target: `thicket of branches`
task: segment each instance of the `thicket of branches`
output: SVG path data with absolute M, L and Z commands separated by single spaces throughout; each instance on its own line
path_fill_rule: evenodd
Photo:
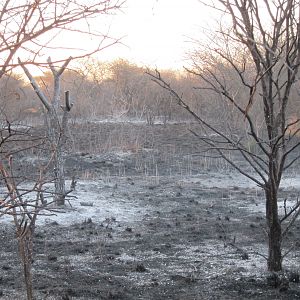
M 59 108 L 60 100 L 59 90 L 60 84 L 59 72 L 55 67 L 56 63 L 60 62 L 65 65 L 75 58 L 86 57 L 118 42 L 118 40 L 109 36 L 106 28 L 100 28 L 90 25 L 96 17 L 104 17 L 116 12 L 125 1 L 115 0 L 93 1 L 63 0 L 22 0 L 18 1 L 10 0 L 0 1 L 0 129 L 0 180 L 3 188 L 0 197 L 0 215 L 10 215 L 14 223 L 18 245 L 18 253 L 21 259 L 26 287 L 27 300 L 33 299 L 32 274 L 33 240 L 37 216 L 49 212 L 49 205 L 52 201 L 53 196 L 62 196 L 46 185 L 53 181 L 57 183 L 56 169 L 51 165 L 56 165 L 55 158 L 61 147 L 60 138 L 63 134 L 62 127 L 66 127 L 67 122 L 52 122 L 49 127 L 49 131 L 57 133 L 56 138 L 51 140 L 50 155 L 29 174 L 24 170 L 16 170 L 14 163 L 14 154 L 29 149 L 36 152 L 47 150 L 44 146 L 47 141 L 45 134 L 35 135 L 30 127 L 21 125 L 24 113 L 29 112 L 34 113 L 39 109 L 34 107 L 33 91 L 25 86 L 19 75 L 12 75 L 15 69 L 21 66 L 28 77 L 26 65 L 43 66 L 49 66 L 53 73 L 58 75 L 53 77 L 56 82 L 53 96 L 56 108 Z M 70 47 L 69 42 L 65 43 L 65 39 L 60 37 L 64 34 L 73 37 L 73 41 L 93 37 L 96 42 L 92 47 L 83 50 L 78 44 Z M 44 96 L 40 98 L 41 102 L 54 118 L 58 109 L 53 109 Z M 50 63 L 48 57 L 58 53 L 62 54 Z M 66 49 L 72 53 L 73 57 L 64 57 Z M 34 90 L 40 96 L 41 92 Z M 52 174 L 49 179 L 48 173 Z
M 188 98 L 174 87 L 160 72 L 149 72 L 150 77 L 161 87 L 172 94 L 177 103 L 203 126 L 206 132 L 194 132 L 195 137 L 202 143 L 203 149 L 222 158 L 243 175 L 247 177 L 264 190 L 265 195 L 266 239 L 268 244 L 267 265 L 269 271 L 282 271 L 282 260 L 289 251 L 284 252 L 283 242 L 288 232 L 300 213 L 299 204 L 294 205 L 291 213 L 281 212 L 279 206 L 280 185 L 285 172 L 300 159 L 299 151 L 300 145 L 299 137 L 300 119 L 298 115 L 300 48 L 300 9 L 298 1 L 290 0 L 283 1 L 279 0 L 212 0 L 209 5 L 216 11 L 221 11 L 228 21 L 228 27 L 222 23 L 218 30 L 212 31 L 207 42 L 199 41 L 197 50 L 192 57 L 192 66 L 187 71 L 199 79 L 195 89 L 204 94 L 214 95 L 216 109 L 227 108 L 217 119 L 217 123 L 202 112 L 190 107 Z M 231 153 L 237 153 L 248 167 L 241 166 Z M 203 4 L 208 5 L 204 0 Z
M 136 65 L 125 60 L 118 60 L 110 63 L 89 59 L 81 61 L 80 66 L 77 70 L 66 70 L 62 76 L 62 91 L 67 90 L 72 91 L 72 100 L 75 104 L 72 110 L 73 120 L 115 118 L 121 117 L 144 120 L 150 124 L 156 121 L 162 122 L 191 120 L 191 116 L 178 107 L 170 93 L 159 88 L 145 73 L 147 69 Z M 194 72 L 167 70 L 160 72 L 166 81 L 188 100 L 188 104 L 195 112 L 200 113 L 220 128 L 236 129 L 240 134 L 246 131 L 245 123 L 233 106 L 225 102 L 222 95 L 218 95 L 209 89 L 199 88 L 205 85 L 204 80 L 198 78 L 196 73 L 201 71 L 197 68 L 198 63 L 208 52 L 201 52 L 195 51 L 192 56 L 192 60 L 195 67 Z M 2 111 L 13 119 L 28 123 L 41 122 L 42 108 L 30 86 L 23 79 L 19 74 L 11 76 L 4 76 L 0 81 L 0 100 Z M 239 80 L 238 76 L 228 63 L 216 57 L 209 61 L 209 67 L 217 72 L 219 76 L 229 79 L 227 85 L 239 100 L 246 106 L 247 102 L 248 91 L 244 89 L 243 85 Z M 43 75 L 35 78 L 46 95 L 50 96 L 53 86 L 52 76 L 51 72 L 47 72 Z M 293 87 L 291 92 L 292 98 L 287 111 L 290 121 L 298 118 L 296 107 L 299 105 L 297 88 Z M 258 129 L 263 117 L 261 103 L 257 101 L 252 110 Z M 254 70 L 247 69 L 247 77 L 255 76 Z M 236 48 L 236 51 L 241 53 L 243 49 Z M 290 129 L 296 130 L 296 126 Z

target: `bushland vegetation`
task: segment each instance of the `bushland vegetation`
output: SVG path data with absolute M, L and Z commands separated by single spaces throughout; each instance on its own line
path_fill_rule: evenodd
M 125 60 L 121 59 L 111 62 L 103 62 L 93 59 L 86 59 L 81 61 L 76 69 L 67 69 L 61 77 L 62 93 L 66 90 L 72 91 L 72 101 L 75 105 L 72 109 L 72 121 L 76 122 L 101 120 L 105 119 L 116 120 L 116 119 L 142 121 L 146 122 L 150 125 L 156 122 L 165 123 L 170 122 L 192 121 L 191 116 L 186 111 L 179 108 L 170 92 L 164 90 L 157 86 L 146 73 L 147 69 Z M 163 70 L 160 75 L 180 94 L 184 96 L 190 108 L 197 113 L 201 113 L 211 123 L 221 128 L 230 130 L 234 129 L 244 135 L 246 128 L 245 123 L 231 104 L 221 100 L 223 95 L 216 95 L 213 91 L 201 88 L 201 92 L 197 87 L 206 85 L 197 75 L 185 70 Z M 22 76 L 18 74 L 3 76 L 0 80 L 1 89 L 0 96 L 1 112 L 10 119 L 27 124 L 41 124 L 43 120 L 42 115 L 43 109 L 33 90 Z M 227 62 L 219 60 L 218 64 L 214 64 L 214 71 L 228 80 L 230 84 L 230 90 L 234 92 L 241 105 L 247 105 L 247 92 L 238 78 L 236 73 Z M 50 95 L 53 88 L 53 81 L 51 71 L 35 77 L 45 95 Z M 288 115 L 291 121 L 298 118 L 296 107 L 300 104 L 296 84 L 291 91 L 291 101 L 287 109 Z M 261 124 L 263 116 L 263 109 L 257 104 L 252 109 L 256 124 Z M 296 125 L 288 130 L 297 130 Z

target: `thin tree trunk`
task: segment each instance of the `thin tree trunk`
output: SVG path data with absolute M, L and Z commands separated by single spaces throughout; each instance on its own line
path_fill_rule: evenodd
M 268 247 L 269 245 L 268 254 L 268 270 L 276 272 L 282 270 L 282 253 L 281 248 L 282 236 L 282 232 L 281 225 L 278 214 L 277 194 L 276 187 L 275 189 L 269 186 L 265 189 L 266 201 L 266 215 L 268 230 Z
M 65 91 L 65 106 L 61 106 L 63 113 L 62 118 L 59 113 L 60 103 L 60 79 L 67 66 L 71 60 L 71 57 L 66 60 L 61 68 L 57 69 L 53 66 L 50 58 L 48 59 L 48 63 L 53 75 L 54 81 L 53 97 L 51 101 L 47 98 L 33 77 L 25 66 L 19 61 L 25 73 L 29 79 L 34 89 L 42 103 L 45 109 L 45 122 L 47 126 L 47 133 L 50 145 L 50 150 L 54 160 L 54 177 L 55 193 L 54 200 L 56 204 L 61 206 L 65 204 L 66 193 L 65 188 L 64 159 L 63 151 L 66 140 L 66 134 L 67 130 L 69 113 L 73 105 L 70 101 L 69 91 Z
M 28 300 L 32 300 L 33 298 L 32 276 L 32 254 L 33 248 L 31 232 L 28 231 L 24 236 L 19 237 L 18 242 L 19 250 L 22 263 L 24 272 L 25 282 L 26 286 L 27 298 Z
M 61 143 L 60 145 L 60 142 L 58 146 L 57 144 L 56 152 L 54 157 L 55 169 L 54 167 L 55 175 L 55 203 L 59 206 L 61 206 L 65 204 L 65 198 L 66 194 L 65 185 L 64 162 L 63 153 L 62 155 Z

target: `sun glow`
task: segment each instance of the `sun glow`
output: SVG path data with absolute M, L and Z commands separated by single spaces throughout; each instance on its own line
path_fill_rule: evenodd
M 202 27 L 206 26 L 212 18 L 197 0 L 187 0 L 183 1 L 177 0 L 128 0 L 122 14 L 118 14 L 114 19 L 112 25 L 112 29 L 124 37 L 122 41 L 125 45 L 117 45 L 99 54 L 99 57 L 103 56 L 108 58 L 117 56 L 125 58 L 138 64 L 161 68 L 171 68 L 175 69 L 183 66 L 186 53 L 191 46 L 191 38 L 195 37 Z
M 193 39 L 200 39 L 204 28 L 210 28 L 215 21 L 215 16 L 212 15 L 210 10 L 196 0 L 127 0 L 122 9 L 113 15 L 102 15 L 89 21 L 89 23 L 82 21 L 82 31 L 87 31 L 88 27 L 93 32 L 99 33 L 99 36 L 93 35 L 85 35 L 76 31 L 69 31 L 61 32 L 55 36 L 47 36 L 48 40 L 41 40 L 46 43 L 50 42 L 51 47 L 43 51 L 43 56 L 40 57 L 40 61 L 45 61 L 49 55 L 53 61 L 66 59 L 70 56 L 79 56 L 91 52 L 99 46 L 103 49 L 92 56 L 100 61 L 113 61 L 120 58 L 125 59 L 140 66 L 144 66 L 161 69 L 174 69 L 179 70 L 186 64 L 187 52 L 195 47 L 193 43 Z M 44 70 L 33 67 L 29 69 L 35 74 L 41 74 Z M 106 36 L 109 37 L 103 40 L 100 36 Z

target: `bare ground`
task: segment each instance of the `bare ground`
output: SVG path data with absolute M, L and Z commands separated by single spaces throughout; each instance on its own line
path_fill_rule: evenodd
M 284 259 L 285 270 L 279 279 L 266 271 L 266 252 L 263 192 L 254 185 L 246 181 L 222 162 L 201 159 L 194 155 L 198 151 L 197 144 L 185 128 L 177 124 L 164 127 L 159 125 L 152 127 L 132 125 L 101 124 L 89 129 L 94 142 L 81 148 L 76 143 L 76 153 L 67 159 L 69 177 L 75 173 L 79 180 L 71 205 L 67 207 L 56 217 L 43 217 L 38 224 L 35 239 L 33 273 L 36 299 L 175 299 L 255 299 L 300 299 L 299 272 L 299 262 L 300 250 L 298 245 L 300 222 L 296 224 L 295 230 L 289 234 L 285 243 L 285 250 L 294 249 Z M 9 219 L 4 218 L 0 234 L 0 299 L 25 299 L 24 285 L 14 237 L 14 231 Z M 298 187 L 286 184 L 281 191 L 281 198 L 292 202 L 298 196 Z M 77 127 L 76 131 L 86 137 L 86 129 Z M 23 169 L 28 160 L 22 158 Z M 119 134 L 122 129 L 122 140 Z M 109 138 L 112 142 L 108 147 Z M 28 169 L 33 166 L 26 164 Z

